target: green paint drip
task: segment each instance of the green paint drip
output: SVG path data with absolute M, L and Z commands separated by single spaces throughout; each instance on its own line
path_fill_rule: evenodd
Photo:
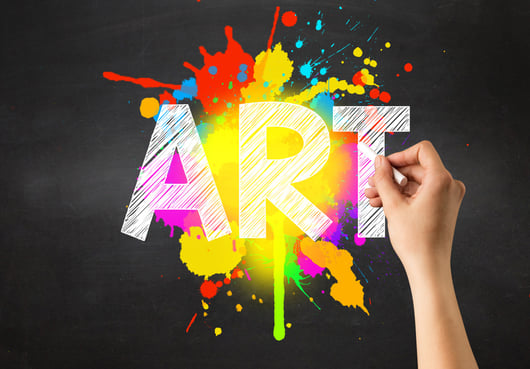
M 285 293 L 284 278 L 284 269 L 286 252 L 285 247 L 285 243 L 283 233 L 283 223 L 282 214 L 277 214 L 270 218 L 270 222 L 274 236 L 273 243 L 273 252 L 274 264 L 273 271 L 274 293 L 274 322 L 273 335 L 276 340 L 281 342 L 285 337 L 284 308 Z

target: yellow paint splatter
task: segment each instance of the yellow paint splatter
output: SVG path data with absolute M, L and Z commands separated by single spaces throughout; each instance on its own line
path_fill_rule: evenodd
M 209 314 L 206 312 L 204 312 L 203 315 L 205 317 Z
M 361 48 L 360 47 L 356 47 L 353 51 L 353 55 L 356 57 L 361 57 L 363 54 L 363 52 Z
M 245 102 L 269 101 L 273 101 L 275 97 L 281 94 L 281 86 L 291 78 L 294 69 L 293 62 L 289 58 L 287 53 L 283 51 L 281 43 L 277 43 L 274 47 L 272 51 L 269 49 L 260 53 L 255 59 L 254 72 L 254 82 L 249 83 L 248 87 L 241 89 L 241 95 Z
M 263 299 L 261 298 L 259 298 L 259 303 L 262 304 L 263 303 Z
M 292 324 L 290 323 L 286 323 L 286 327 L 289 328 L 293 327 L 292 326 Z
M 209 308 L 209 305 L 203 300 L 201 300 L 203 309 L 206 310 L 210 309 Z
M 215 335 L 218 336 L 222 334 L 222 329 L 220 327 L 216 327 L 214 330 Z
M 152 97 L 147 97 L 149 98 L 145 98 L 141 101 L 140 108 L 140 114 L 145 118 L 151 118 L 155 116 L 158 112 L 159 110 L 159 103 L 157 99 Z
M 315 242 L 308 238 L 304 238 L 300 244 L 302 252 L 320 267 L 327 268 L 337 281 L 331 286 L 330 295 L 344 306 L 359 307 L 369 315 L 368 311 L 364 305 L 364 294 L 363 287 L 352 271 L 353 259 L 346 249 L 339 249 L 330 242 L 319 241 Z
M 244 309 L 243 308 L 241 304 L 237 304 L 235 307 L 235 308 L 237 312 L 240 312 Z
M 391 43 L 390 42 L 386 42 L 385 45 L 386 48 L 390 48 L 391 47 Z
M 320 81 L 314 86 L 301 92 L 300 94 L 289 97 L 285 99 L 286 102 L 293 103 L 301 104 L 308 101 L 312 100 L 317 94 L 324 92 L 334 93 L 336 90 L 345 91 L 351 94 L 363 95 L 365 91 L 364 87 L 359 85 L 350 84 L 345 80 L 340 80 L 340 82 L 337 78 L 333 77 L 326 81 Z M 371 83 L 366 83 L 367 84 L 373 85 L 373 76 L 372 76 Z M 367 82 L 371 81 L 367 79 Z
M 370 66 L 375 68 L 377 66 L 377 62 L 374 60 L 370 60 L 370 64 L 369 64 Z
M 254 294 L 251 296 L 252 300 L 256 300 L 256 295 Z
M 181 247 L 180 258 L 190 271 L 196 275 L 208 277 L 215 274 L 225 274 L 234 268 L 241 260 L 246 251 L 244 247 L 244 239 L 240 239 L 233 233 L 229 235 L 210 241 L 204 236 L 203 231 L 201 227 L 190 227 L 189 233 L 185 231 L 180 238 Z M 232 232 L 238 227 L 235 223 L 231 223 Z
M 232 292 L 233 291 L 229 290 L 226 292 L 227 296 L 232 296 Z
M 370 63 L 370 58 L 365 58 L 363 61 L 363 62 L 365 65 L 369 65 Z

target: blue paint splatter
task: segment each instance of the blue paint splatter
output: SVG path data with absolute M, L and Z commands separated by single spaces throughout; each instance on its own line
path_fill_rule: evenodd
M 299 37 L 295 44 L 296 48 L 300 48 L 303 47 L 304 43 L 304 40 L 300 39 L 300 37 Z
M 176 99 L 177 103 L 185 99 L 191 100 L 195 97 L 197 96 L 197 88 L 196 79 L 194 78 L 189 78 L 191 79 L 184 80 L 181 84 L 181 89 L 179 90 L 174 90 L 173 93 L 173 97 Z
M 311 83 L 311 85 L 315 86 L 318 82 L 318 80 L 316 77 L 312 79 L 310 83 Z
M 313 99 L 310 104 L 310 108 L 318 113 L 324 120 L 330 129 L 332 128 L 333 118 L 333 110 L 334 102 L 331 96 L 328 92 L 322 92 Z
M 327 72 L 327 68 L 324 67 L 320 69 L 320 73 L 321 75 L 325 75 Z
M 309 61 L 305 63 L 299 67 L 300 74 L 307 78 L 310 78 L 313 71 L 313 65 L 311 64 L 312 60 L 309 60 Z
M 215 66 L 210 66 L 208 70 L 208 71 L 211 75 L 215 75 L 217 72 L 217 67 Z
M 316 21 L 315 29 L 318 31 L 322 30 L 323 25 L 322 20 L 321 21 L 320 19 Z

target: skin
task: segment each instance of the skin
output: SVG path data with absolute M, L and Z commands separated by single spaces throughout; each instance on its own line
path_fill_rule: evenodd
M 372 188 L 366 188 L 365 193 L 373 207 L 383 207 L 387 220 L 389 236 L 394 249 L 404 266 L 411 288 L 415 315 L 418 364 L 419 369 L 433 368 L 454 369 L 459 368 L 472 369 L 478 367 L 468 340 L 454 290 L 450 261 L 454 233 L 458 212 L 466 189 L 462 182 L 454 179 L 444 166 L 431 142 L 423 141 L 401 152 L 395 153 L 386 157 L 378 156 L 375 161 L 375 174 L 368 182 Z M 392 176 L 391 165 L 399 169 L 408 179 L 408 184 L 402 189 L 395 183 Z

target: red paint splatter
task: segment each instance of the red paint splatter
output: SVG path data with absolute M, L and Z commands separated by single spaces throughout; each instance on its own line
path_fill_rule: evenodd
M 413 67 L 411 63 L 406 63 L 404 66 L 404 70 L 407 72 L 411 72 L 413 69 Z
M 173 97 L 174 96 L 167 91 L 164 91 L 164 93 L 159 95 L 159 103 L 163 105 L 164 101 L 168 101 L 169 104 L 176 104 L 176 99 Z
M 365 86 L 365 84 L 362 80 L 363 73 L 361 71 L 357 71 L 359 72 L 355 73 L 352 79 L 353 84 L 363 86 Z
M 390 102 L 391 98 L 391 96 L 388 92 L 384 91 L 380 93 L 379 98 L 382 102 L 386 103 Z
M 280 8 L 278 5 L 275 12 L 273 25 L 270 36 L 268 41 L 267 48 L 267 49 L 271 49 L 273 40 L 273 37 L 275 32 L 278 19 L 279 15 Z
M 371 298 L 369 298 L 369 304 L 372 305 Z
M 109 80 L 114 81 L 124 81 L 129 82 L 140 85 L 145 88 L 156 88 L 160 87 L 174 89 L 172 90 L 178 89 L 177 90 L 181 88 L 181 85 L 168 84 L 160 82 L 150 78 L 134 78 L 117 74 L 113 72 L 105 71 L 107 72 L 103 72 L 103 77 Z
M 163 278 L 163 275 L 160 275 L 160 278 Z
M 469 144 L 466 144 L 467 147 L 469 147 Z
M 231 275 L 231 279 L 240 278 L 242 278 L 243 274 L 244 274 L 240 268 L 236 267 L 232 272 Z
M 215 284 L 217 288 L 221 288 L 223 286 L 223 282 L 221 281 L 217 281 Z
M 224 280 L 224 284 L 227 285 L 231 283 L 231 280 L 229 278 L 225 278 Z
M 187 334 L 191 326 L 194 322 L 197 316 L 197 313 L 195 313 L 191 320 L 186 329 L 186 332 Z
M 398 73 L 397 72 L 396 77 L 400 77 L 400 74 Z
M 297 16 L 295 12 L 291 11 L 286 11 L 288 12 L 283 13 L 281 20 L 285 27 L 290 27 L 294 26 L 297 22 Z
M 201 284 L 200 291 L 203 297 L 210 299 L 214 297 L 217 293 L 218 289 L 216 285 L 213 281 L 209 280 L 206 280 Z
M 377 89 L 375 88 L 370 91 L 369 96 L 373 99 L 377 99 L 379 97 L 380 93 L 381 92 Z
M 239 43 L 233 39 L 233 29 L 229 26 L 225 26 L 225 34 L 228 41 L 225 53 L 218 52 L 214 55 L 210 55 L 202 45 L 198 48 L 203 57 L 204 65 L 200 70 L 186 61 L 183 66 L 194 72 L 197 85 L 197 99 L 201 101 L 205 112 L 209 114 L 222 114 L 226 109 L 226 103 L 238 104 L 241 96 L 240 88 L 247 87 L 249 83 L 254 81 L 253 75 L 254 61 L 253 57 L 244 51 Z M 242 73 L 246 74 L 245 79 L 239 79 L 238 75 Z M 214 67 L 215 73 L 210 72 L 210 67 Z

